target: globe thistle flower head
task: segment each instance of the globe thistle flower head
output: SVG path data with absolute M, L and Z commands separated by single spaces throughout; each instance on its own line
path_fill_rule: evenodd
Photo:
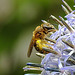
M 60 16 L 59 15 L 60 20 L 56 18 L 56 17 L 52 15 L 50 16 L 54 21 L 58 23 L 58 30 L 50 35 L 50 36 L 49 38 L 51 39 L 46 38 L 48 40 L 48 44 L 49 43 L 51 44 L 47 46 L 51 46 L 51 48 L 52 48 L 54 52 L 46 54 L 37 53 L 36 55 L 40 56 L 42 59 L 40 66 L 39 64 L 33 64 L 31 63 L 27 65 L 30 66 L 34 66 L 30 68 L 32 68 L 36 69 L 37 66 L 39 71 L 40 70 L 42 71 L 41 74 L 42 75 L 75 75 L 75 10 L 72 10 L 68 4 L 63 0 L 62 0 L 65 6 L 62 5 L 62 7 L 66 14 L 65 18 L 67 19 L 65 20 Z M 52 50 L 44 47 L 43 47 L 44 50 L 47 51 Z M 30 69 L 26 67 L 22 69 L 25 69 L 23 70 L 28 69 L 28 70 Z M 46 22 L 46 21 L 43 20 L 43 22 L 47 23 Z M 55 52 L 58 54 L 53 53 Z

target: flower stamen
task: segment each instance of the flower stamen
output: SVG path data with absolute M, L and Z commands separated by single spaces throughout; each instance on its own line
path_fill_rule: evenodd
M 55 16 L 51 15 L 50 17 L 55 21 L 62 26 L 65 25 L 59 20 L 58 20 Z
M 62 22 L 67 28 L 71 33 L 74 33 L 74 31 L 72 27 L 66 23 L 64 19 L 60 16 L 59 17 Z
M 62 6 L 62 8 L 66 14 L 66 15 L 70 13 L 69 12 L 65 6 L 64 5 L 60 5 Z
M 70 12 L 72 12 L 72 10 L 70 6 L 63 0 L 62 1 Z

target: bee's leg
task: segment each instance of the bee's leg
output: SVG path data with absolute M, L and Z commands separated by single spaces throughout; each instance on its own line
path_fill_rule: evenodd
M 41 42 L 45 44 L 51 45 L 48 41 L 44 40 Z
M 56 40 L 54 40 L 46 36 L 45 39 L 46 40 L 51 42 L 56 43 Z

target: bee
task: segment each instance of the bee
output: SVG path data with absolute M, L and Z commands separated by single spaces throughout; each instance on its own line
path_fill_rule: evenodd
M 50 53 L 42 49 L 44 48 L 41 47 L 46 47 L 52 49 L 54 49 L 48 45 L 50 45 L 51 44 L 47 42 L 49 41 L 45 40 L 45 37 L 47 37 L 47 34 L 50 32 L 55 32 L 56 31 L 55 27 L 51 24 L 45 21 L 43 21 L 44 23 L 40 25 L 42 26 L 37 26 L 35 30 L 33 31 L 33 35 L 30 43 L 28 51 L 27 56 L 30 57 L 33 47 L 34 46 L 37 51 L 44 54 Z

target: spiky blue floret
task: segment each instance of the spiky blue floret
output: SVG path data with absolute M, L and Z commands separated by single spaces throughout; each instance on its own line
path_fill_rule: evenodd
M 66 39 L 64 40 L 66 41 L 74 46 L 75 46 L 75 32 L 72 33 L 69 31 L 68 30 L 65 26 L 60 26 L 59 24 L 58 29 L 58 31 L 57 31 L 50 36 L 50 38 L 56 40 L 56 44 L 55 42 L 54 46 L 52 46 L 54 50 L 62 54 L 61 55 L 61 56 L 56 55 L 51 53 L 47 54 L 42 61 L 41 64 L 44 65 L 44 70 L 43 70 L 41 74 L 44 75 L 58 75 L 56 74 L 61 75 L 70 75 L 68 74 L 73 75 L 74 75 L 75 71 L 75 64 L 68 62 L 67 62 L 69 58 L 73 59 L 75 62 L 75 47 L 73 47 L 73 48 L 68 45 L 62 41 L 62 39 Z M 72 26 L 72 27 L 75 31 L 75 11 L 72 12 L 64 17 L 68 19 L 66 21 L 67 23 L 68 24 L 71 26 Z M 50 71 L 46 71 L 45 69 L 47 68 L 52 68 L 61 70 L 59 71 L 61 72 L 52 71 L 54 72 Z

